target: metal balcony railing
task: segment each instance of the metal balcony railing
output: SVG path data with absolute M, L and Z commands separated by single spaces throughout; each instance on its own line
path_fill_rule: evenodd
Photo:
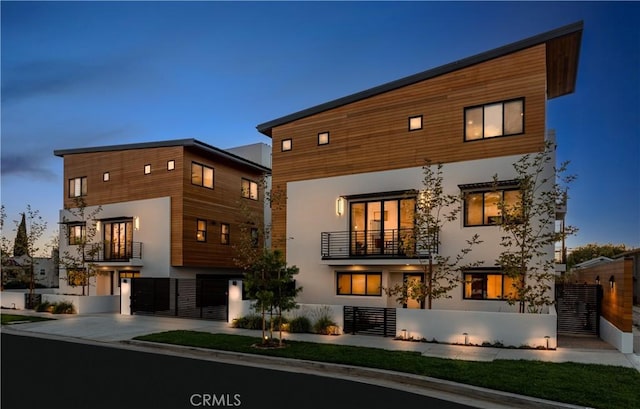
M 416 245 L 414 229 L 391 229 L 387 230 L 321 232 L 321 254 L 323 259 L 351 259 L 374 258 L 422 258 L 429 257 L 432 252 L 420 245 Z M 432 251 L 437 253 L 437 247 Z
M 127 262 L 133 259 L 142 259 L 142 242 L 129 242 L 123 245 L 117 245 L 111 242 L 100 242 L 87 247 L 85 257 L 85 261 L 102 262 Z

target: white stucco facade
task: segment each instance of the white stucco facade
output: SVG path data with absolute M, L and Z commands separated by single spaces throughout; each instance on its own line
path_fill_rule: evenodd
M 170 196 L 152 199 L 123 202 L 112 204 L 102 205 L 95 221 L 88 221 L 99 225 L 93 242 L 98 243 L 103 241 L 102 227 L 106 220 L 133 219 L 132 241 L 139 244 L 140 256 L 124 261 L 114 261 L 102 260 L 94 262 L 101 273 L 91 280 L 90 295 L 116 295 L 120 294 L 119 281 L 119 272 L 136 272 L 141 277 L 169 277 L 171 272 L 170 253 L 170 227 L 171 223 L 170 210 Z M 82 294 L 82 288 L 69 286 L 66 279 L 67 275 L 65 270 L 61 268 L 59 292 L 65 294 Z M 62 256 L 66 250 L 75 255 L 74 245 L 69 245 L 67 234 L 64 230 L 65 226 L 60 231 L 60 253 Z M 67 210 L 61 210 L 60 220 L 73 221 L 73 217 Z M 97 207 L 90 206 L 85 209 L 85 214 L 91 214 Z
M 337 215 L 336 200 L 341 197 L 422 189 L 423 168 L 411 168 L 325 178 L 287 183 L 287 264 L 299 266 L 300 271 L 296 278 L 297 285 L 304 288 L 298 298 L 300 303 L 386 307 L 401 307 L 398 303 L 383 292 L 381 296 L 351 296 L 337 295 L 336 272 L 354 272 L 359 271 L 378 272 L 382 274 L 382 288 L 390 287 L 403 280 L 403 272 L 422 272 L 420 261 L 415 259 L 386 258 L 380 259 L 371 258 L 323 259 L 321 253 L 321 232 L 348 232 L 350 227 L 348 202 L 342 215 Z M 483 261 L 482 267 L 494 267 L 499 254 L 502 250 L 499 244 L 502 235 L 499 226 L 485 226 L 465 227 L 462 211 L 458 219 L 445 225 L 441 232 L 439 254 L 454 257 L 474 234 L 478 234 L 481 241 L 465 258 L 464 262 Z M 445 194 L 460 195 L 460 185 L 491 182 L 495 174 L 498 180 L 511 180 L 517 177 L 513 165 L 521 156 L 506 156 L 493 158 L 445 164 L 442 169 Z M 511 306 L 504 300 L 486 300 L 464 299 L 462 284 L 449 293 L 452 298 L 434 300 L 433 309 L 503 312 L 517 312 L 517 306 Z M 553 176 L 553 164 L 550 163 L 546 176 Z M 553 244 L 546 251 L 549 257 L 553 258 Z M 554 177 L 550 178 L 550 188 Z

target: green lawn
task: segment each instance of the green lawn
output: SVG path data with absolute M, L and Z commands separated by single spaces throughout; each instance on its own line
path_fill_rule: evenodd
M 640 408 L 640 373 L 634 369 L 613 366 L 571 363 L 556 363 L 520 360 L 499 360 L 491 362 L 476 362 L 425 357 L 417 352 L 397 351 L 329 344 L 287 341 L 287 347 L 282 349 L 256 349 L 250 345 L 260 342 L 259 338 L 238 335 L 214 334 L 190 331 L 169 331 L 134 338 L 140 340 L 256 354 L 335 363 L 390 370 L 421 375 L 562 402 L 604 409 L 618 409 Z
M 3 313 L 0 315 L 1 319 L 1 325 L 5 325 L 10 324 L 17 322 L 23 321 L 36 322 L 42 321 L 53 320 L 51 318 L 47 318 L 34 316 L 30 316 L 13 314 L 7 314 Z

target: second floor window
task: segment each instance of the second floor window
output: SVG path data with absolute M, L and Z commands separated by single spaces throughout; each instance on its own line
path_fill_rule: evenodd
M 471 226 L 495 225 L 503 223 L 503 218 L 501 208 L 501 202 L 504 208 L 509 209 L 513 209 L 514 212 L 519 211 L 521 205 L 520 192 L 518 189 L 505 189 L 501 190 L 497 190 L 474 192 L 466 192 L 464 196 L 464 226 Z
M 206 220 L 197 219 L 197 225 L 196 238 L 198 242 L 206 242 L 207 238 L 207 224 Z
M 214 188 L 214 169 L 210 167 L 194 162 L 192 162 L 192 171 L 191 180 L 192 184 L 212 189 Z
M 220 238 L 221 240 L 221 244 L 227 245 L 230 244 L 230 225 L 226 223 L 221 223 L 221 234 Z
M 242 178 L 242 196 L 243 198 L 247 198 L 253 200 L 258 200 L 258 185 L 256 182 L 246 179 Z
M 509 101 L 500 102 L 465 108 L 464 112 L 465 130 L 464 140 L 469 141 L 491 138 L 500 136 L 515 135 L 524 133 L 524 99 L 518 99 Z
M 79 177 L 70 179 L 69 180 L 69 193 L 68 197 L 72 198 L 76 197 L 87 196 L 87 177 Z
M 68 245 L 74 245 L 81 244 L 86 234 L 85 228 L 85 224 L 68 224 Z

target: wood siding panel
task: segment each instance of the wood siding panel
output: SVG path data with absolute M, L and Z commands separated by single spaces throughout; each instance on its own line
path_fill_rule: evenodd
M 184 167 L 184 205 L 182 215 L 183 228 L 181 232 L 181 239 L 184 244 L 183 254 L 184 258 L 183 265 L 204 267 L 227 268 L 235 268 L 234 260 L 235 254 L 233 246 L 239 241 L 240 227 L 244 217 L 240 209 L 242 201 L 251 211 L 263 217 L 263 204 L 264 192 L 261 188 L 259 194 L 259 201 L 241 198 L 241 178 L 252 180 L 260 184 L 261 174 L 234 166 L 230 163 L 203 156 L 198 153 L 187 150 L 185 154 Z M 214 190 L 191 184 L 191 162 L 195 162 L 214 168 Z M 196 223 L 198 219 L 207 221 L 207 242 L 200 242 L 196 241 Z M 230 225 L 230 235 L 231 245 L 220 244 L 220 223 L 226 223 Z
M 238 238 L 238 224 L 240 219 L 238 204 L 241 199 L 241 177 L 259 182 L 262 176 L 259 172 L 213 155 L 209 155 L 180 146 L 168 147 L 72 154 L 64 155 L 64 208 L 75 207 L 74 199 L 68 197 L 68 179 L 87 176 L 87 194 L 84 198 L 87 206 L 100 205 L 170 196 L 171 200 L 171 265 L 176 266 L 186 266 L 234 268 L 231 246 L 220 244 L 220 222 L 230 223 L 232 241 Z M 191 166 L 192 160 L 214 168 L 214 190 L 192 185 L 191 180 Z M 215 225 L 208 223 L 209 240 L 205 243 L 198 243 L 195 239 L 197 218 L 216 221 Z M 262 215 L 264 191 L 260 190 L 260 201 L 245 200 L 254 211 Z M 166 163 L 170 160 L 175 160 L 175 169 L 168 172 Z M 144 175 L 145 164 L 151 164 L 151 174 Z M 110 181 L 103 182 L 103 172 L 110 172 Z
M 307 117 L 273 128 L 273 188 L 286 190 L 286 182 L 343 175 L 423 166 L 425 159 L 443 163 L 528 153 L 543 149 L 545 133 L 546 75 L 545 44 L 433 78 Z M 464 142 L 464 107 L 508 100 L 516 98 L 525 98 L 525 134 L 469 142 Z M 284 249 L 286 209 L 273 211 L 273 247 Z M 408 117 L 423 114 L 423 130 L 408 132 Z M 317 146 L 318 132 L 330 132 L 330 145 Z M 281 152 L 281 140 L 292 138 L 292 151 Z

